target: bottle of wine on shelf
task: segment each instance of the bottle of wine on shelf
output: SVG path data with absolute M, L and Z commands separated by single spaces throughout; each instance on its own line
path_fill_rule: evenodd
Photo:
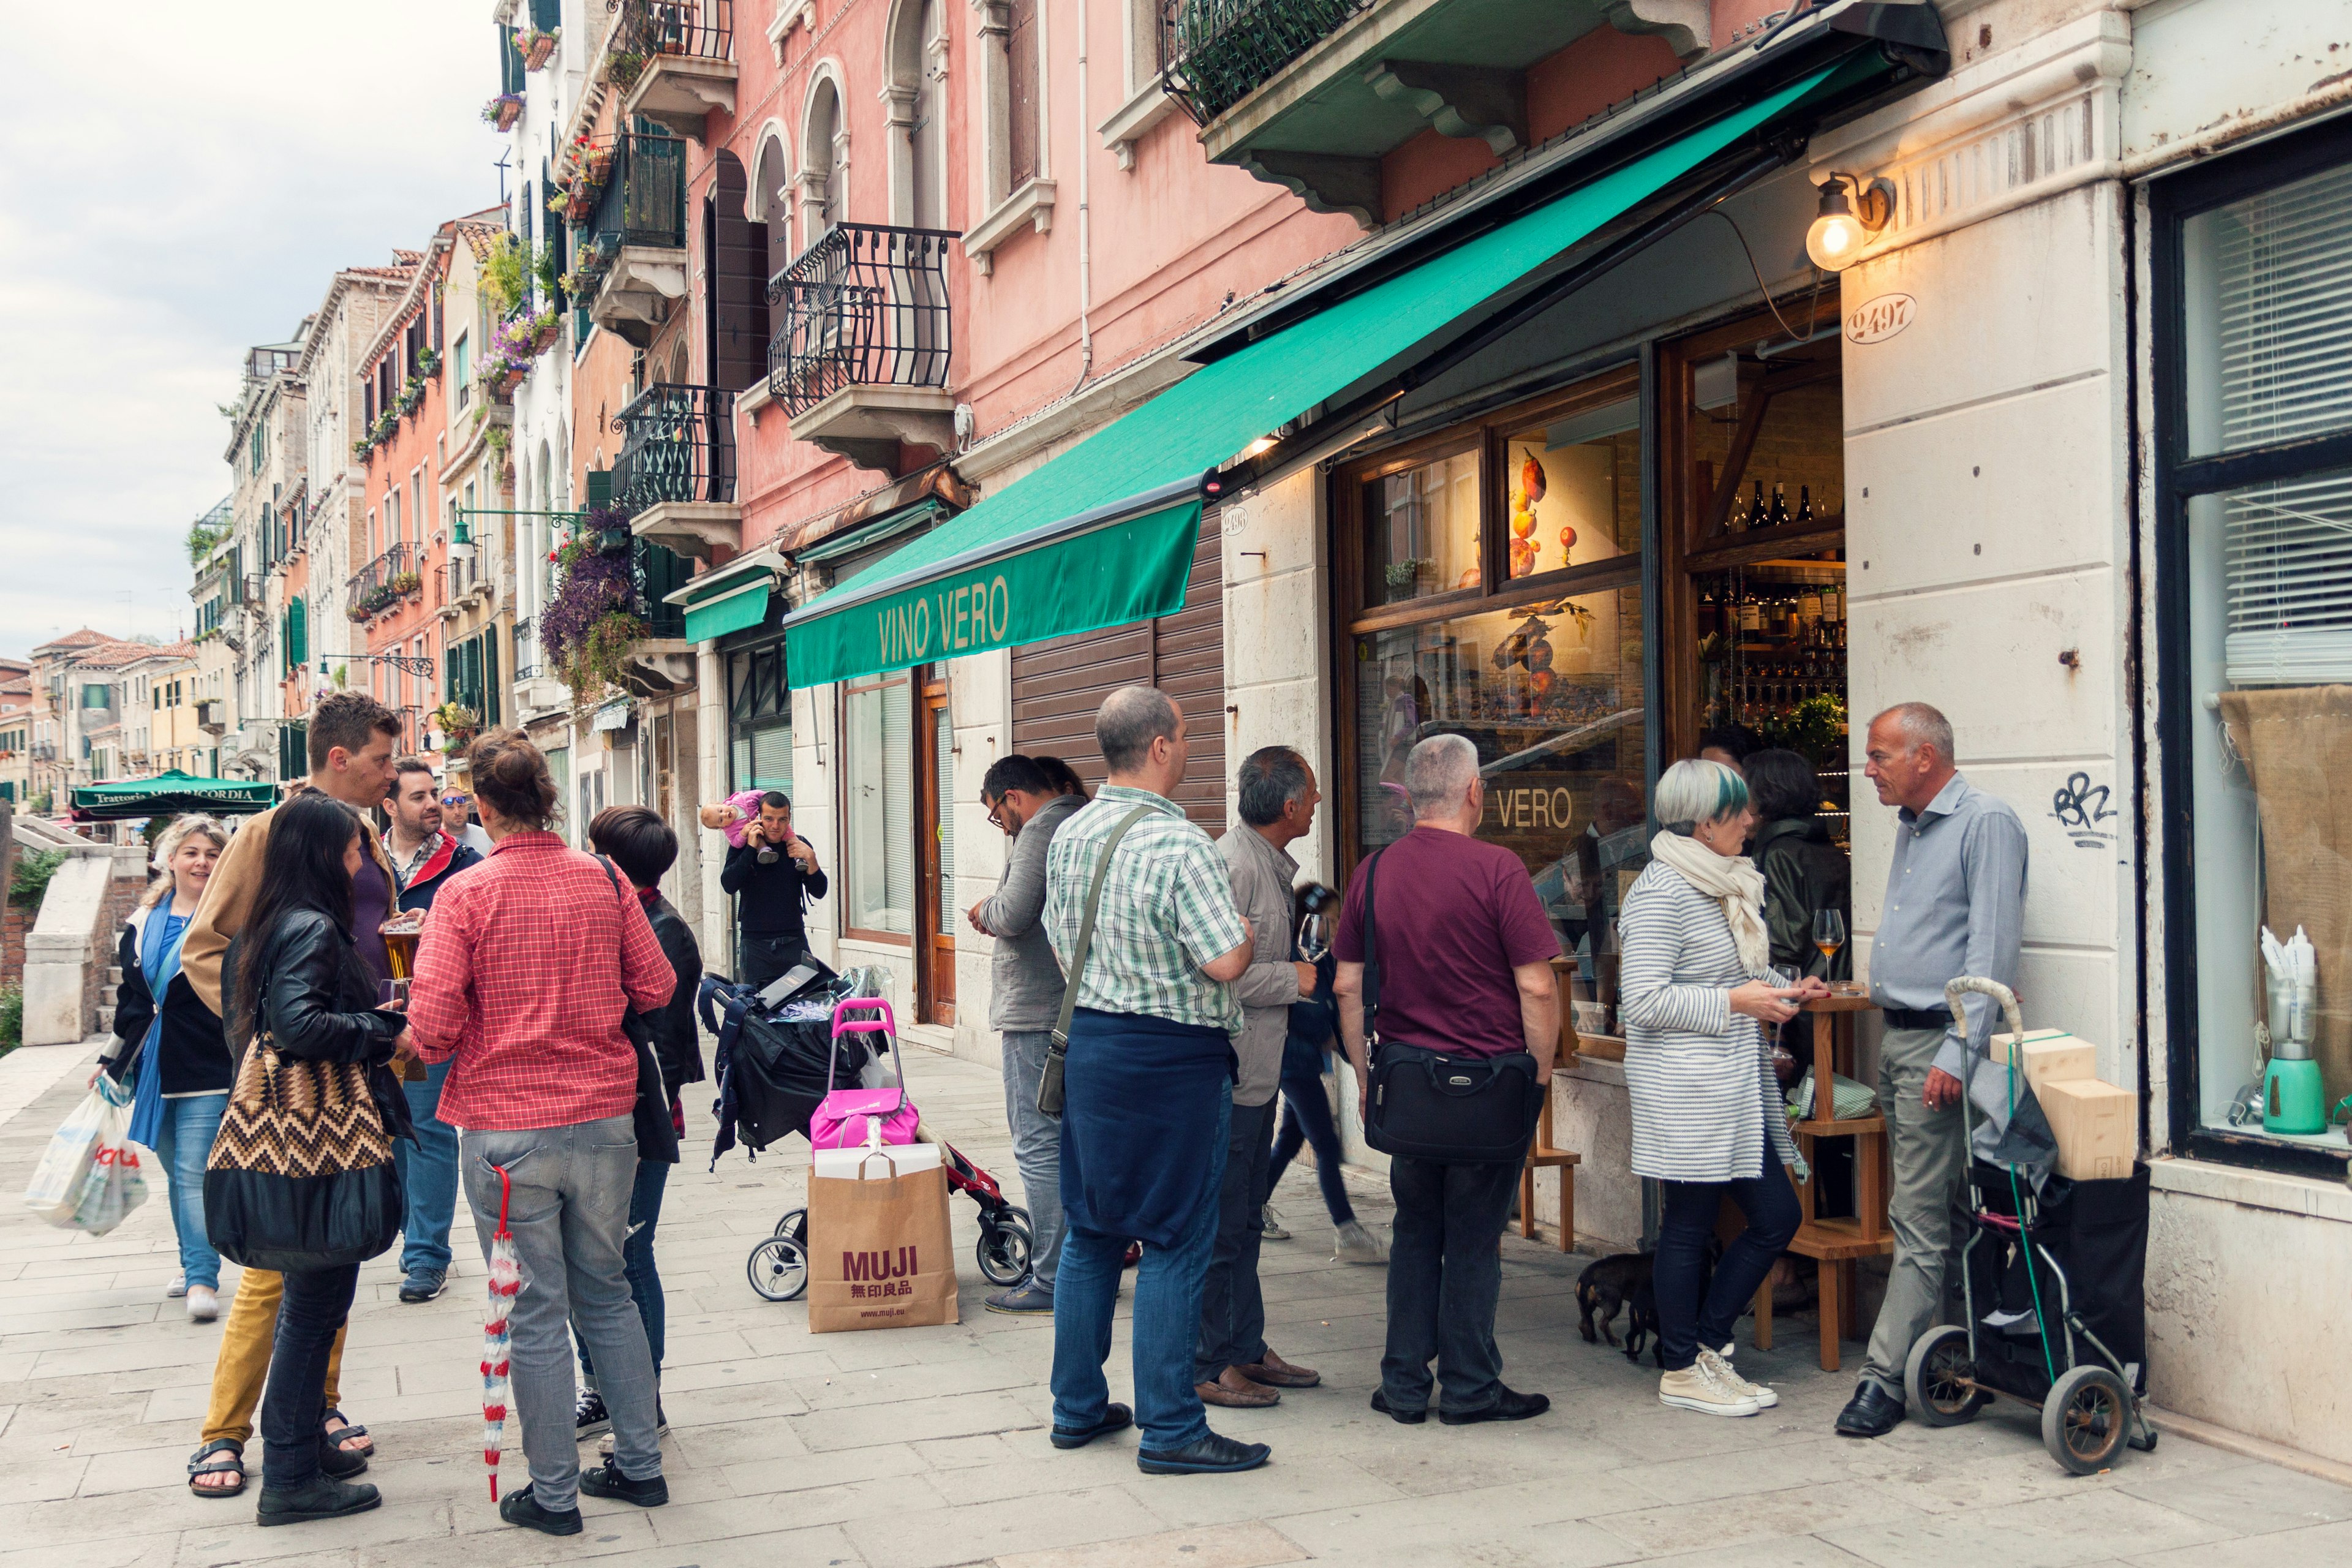
M 1758 479 L 1755 483 L 1752 501 L 1746 516 L 1739 521 L 1738 527 L 1742 531 L 1763 526 L 1766 514 L 1766 509 L 1762 481 Z
M 1794 521 L 1801 528 L 1814 521 L 1814 514 L 1810 499 L 1810 486 L 1801 486 L 1801 500 Z
M 1772 500 L 1767 526 L 1779 526 L 1788 522 L 1790 518 L 1785 500 L 1784 486 L 1777 482 L 1773 489 Z

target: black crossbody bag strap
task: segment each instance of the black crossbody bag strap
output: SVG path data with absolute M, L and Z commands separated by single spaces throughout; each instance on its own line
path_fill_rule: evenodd
M 1364 968 L 1362 985 L 1363 1030 L 1368 1062 L 1379 1041 L 1377 1017 L 1380 991 L 1380 972 L 1377 945 L 1375 901 L 1377 866 L 1384 849 L 1376 852 L 1366 861 L 1364 896 L 1362 907 Z

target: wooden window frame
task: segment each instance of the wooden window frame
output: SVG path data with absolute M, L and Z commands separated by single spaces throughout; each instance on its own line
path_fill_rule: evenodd
M 921 969 L 913 932 L 898 933 L 852 925 L 847 879 L 851 873 L 850 858 L 852 851 L 848 793 L 854 784 L 846 743 L 846 712 L 852 694 L 884 689 L 894 684 L 908 685 L 910 705 L 920 702 L 917 682 L 922 674 L 922 667 L 839 683 L 834 714 L 837 759 L 836 818 L 839 824 L 837 865 L 845 884 L 837 906 L 840 935 L 845 939 L 907 950 Z M 920 845 L 917 846 L 918 877 L 919 882 Z M 914 744 L 910 728 L 910 748 L 919 751 Z M 910 926 L 919 923 L 910 912 Z

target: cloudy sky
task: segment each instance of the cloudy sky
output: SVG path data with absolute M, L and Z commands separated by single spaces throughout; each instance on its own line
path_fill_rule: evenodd
M 118 0 L 114 5 L 8 5 L 8 92 L 0 95 L 0 656 L 18 657 L 53 635 L 85 624 L 110 634 L 171 637 L 190 624 L 189 571 L 181 542 L 190 521 L 228 493 L 227 426 L 215 406 L 234 400 L 244 348 L 289 338 L 339 266 L 387 263 L 394 247 L 421 248 L 437 222 L 497 201 L 503 142 L 478 116 L 499 85 L 489 0 Z

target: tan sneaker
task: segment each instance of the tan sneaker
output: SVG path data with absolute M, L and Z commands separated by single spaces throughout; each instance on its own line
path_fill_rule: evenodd
M 1703 1348 L 1698 1352 L 1698 1364 L 1731 1391 L 1752 1400 L 1760 1409 L 1777 1406 L 1778 1394 L 1768 1386 L 1748 1381 L 1738 1373 L 1728 1355 Z
M 1658 1395 L 1663 1405 L 1722 1416 L 1752 1416 L 1759 1411 L 1756 1402 L 1714 1378 L 1700 1363 L 1690 1367 L 1663 1373 Z

